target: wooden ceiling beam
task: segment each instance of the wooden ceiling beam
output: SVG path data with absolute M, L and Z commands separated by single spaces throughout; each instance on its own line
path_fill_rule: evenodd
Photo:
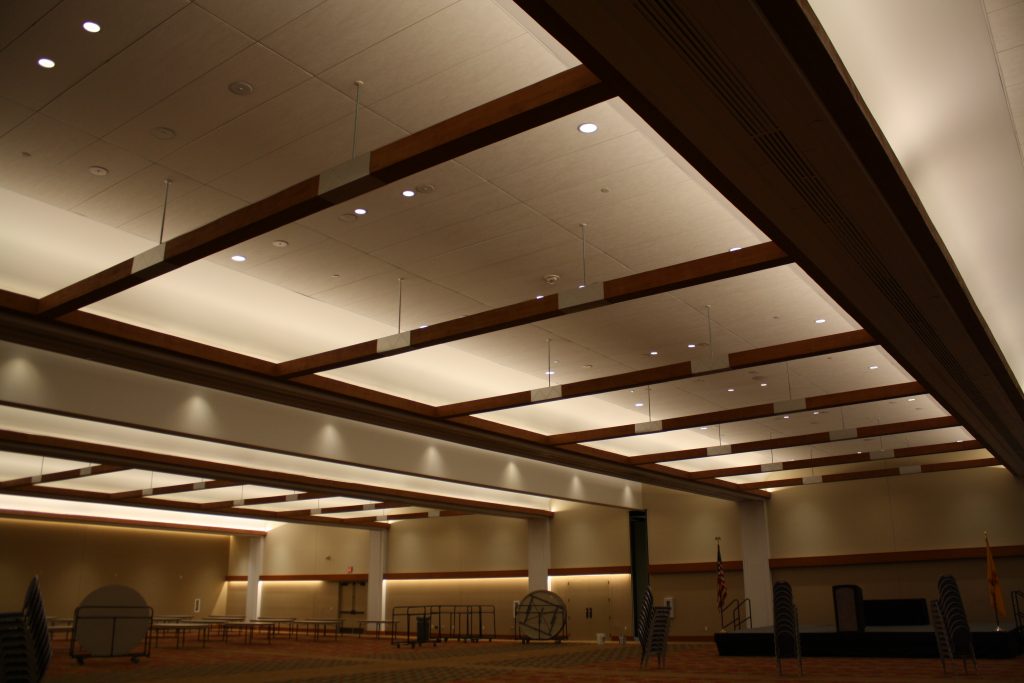
M 4 481 L 0 481 L 0 490 L 18 488 L 61 481 L 73 480 L 97 475 L 124 471 L 131 468 L 111 465 L 89 465 L 82 467 Z
M 869 462 L 878 460 L 917 457 L 928 455 L 952 453 L 978 449 L 982 447 L 977 440 L 967 440 L 960 442 L 955 442 L 855 453 L 783 461 L 769 464 L 760 464 L 691 472 L 687 475 L 695 480 L 762 473 L 771 471 L 792 470 Z
M 733 444 L 648 454 L 630 457 L 630 461 L 636 465 L 644 465 L 750 452 L 785 448 L 891 435 L 959 426 L 959 421 L 951 416 L 924 419 L 791 436 L 786 436 Z
M 875 344 L 873 338 L 863 329 L 732 353 L 726 358 L 712 362 L 704 361 L 689 361 L 539 389 L 438 406 L 437 414 L 442 417 L 456 417 L 608 392 L 726 372 L 733 370 L 867 347 Z
M 788 487 L 811 484 L 826 483 L 895 476 L 959 470 L 983 467 L 1002 466 L 998 459 L 989 458 L 955 461 L 944 463 L 905 466 L 901 467 L 864 470 L 852 472 L 796 478 L 772 480 L 741 485 L 743 489 L 754 490 Z
M 53 454 L 63 458 L 93 461 L 120 466 L 236 481 L 240 484 L 250 484 L 320 493 L 325 497 L 336 496 L 397 501 L 407 505 L 460 510 L 490 514 L 529 518 L 551 517 L 554 513 L 539 509 L 436 495 L 415 491 L 401 491 L 386 487 L 324 479 L 261 469 L 101 444 L 0 429 L 0 449 L 33 454 Z M 142 503 L 152 499 L 141 498 Z
M 548 437 L 547 442 L 556 445 L 603 440 L 729 423 L 787 414 L 845 406 L 909 396 L 925 393 L 924 388 L 917 381 L 897 384 L 755 405 L 679 417 L 669 418 L 647 423 L 637 423 L 552 435 Z
M 608 99 L 612 94 L 586 67 L 577 66 L 400 139 L 247 206 L 43 297 L 36 308 L 37 314 L 49 317 L 61 316 L 260 235 L 410 175 Z
M 206 480 L 198 482 L 135 490 L 112 493 L 111 497 L 117 499 L 129 499 L 196 491 L 223 488 L 242 485 L 239 481 L 225 480 Z
M 589 284 L 584 288 L 574 289 L 497 308 L 389 336 L 315 354 L 279 364 L 276 375 L 287 378 L 317 373 L 541 321 L 611 304 L 628 301 L 788 264 L 792 260 L 775 244 L 767 242 L 735 251 L 727 252 L 607 281 Z

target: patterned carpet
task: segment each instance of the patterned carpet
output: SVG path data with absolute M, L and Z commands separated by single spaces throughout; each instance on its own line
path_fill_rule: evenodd
M 861 681 L 893 682 L 945 680 L 939 660 L 917 659 L 805 659 L 803 676 L 799 678 L 795 661 L 785 661 L 785 676 L 777 676 L 773 658 L 719 658 L 713 644 L 671 644 L 665 669 L 640 668 L 640 651 L 637 645 L 573 643 L 523 645 L 509 642 L 447 643 L 413 649 L 392 647 L 387 640 L 347 637 L 338 640 L 310 641 L 278 640 L 251 644 L 212 642 L 204 649 L 193 643 L 180 650 L 167 643 L 153 649 L 152 656 L 134 664 L 126 659 L 89 659 L 81 666 L 67 655 L 66 644 L 56 641 L 54 659 L 45 681 L 84 683 L 118 683 L 130 681 L 228 683 L 364 683 L 422 683 L 499 681 L 594 683 L 613 683 L 639 681 L 689 681 L 735 683 L 773 679 L 854 683 Z M 1024 681 L 1024 656 L 1011 660 L 982 660 L 966 679 L 975 682 Z

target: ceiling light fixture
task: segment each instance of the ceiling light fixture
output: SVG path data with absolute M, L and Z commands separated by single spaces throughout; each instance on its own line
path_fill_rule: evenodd
M 86 21 L 82 24 L 82 28 L 86 31 L 90 33 L 96 33 L 100 32 L 101 28 L 99 24 L 95 22 L 91 21 Z
M 539 300 L 544 298 L 544 295 L 538 295 L 534 298 L 538 300 Z
M 289 246 L 289 242 L 285 240 L 274 240 L 271 245 L 276 248 L 284 248 Z
M 176 137 L 176 131 L 168 127 L 155 127 L 150 132 L 153 137 L 160 140 L 169 140 Z
M 659 352 L 655 350 L 651 351 L 650 351 L 648 355 L 653 356 L 657 356 Z
M 907 399 L 909 401 L 907 402 L 912 402 L 916 401 L 916 398 L 912 397 Z
M 742 248 L 740 247 L 733 247 L 729 249 L 729 252 L 735 252 L 740 250 Z
M 727 392 L 735 392 L 735 389 L 733 388 L 727 388 Z
M 760 386 L 763 387 L 767 387 L 767 383 L 761 383 Z
M 363 208 L 357 208 L 352 212 L 356 215 L 360 216 L 365 215 L 367 214 L 367 210 Z
M 55 67 L 55 62 L 51 59 L 45 57 L 37 59 L 37 64 L 41 67 L 47 69 L 51 69 Z
M 231 260 L 239 263 L 244 262 L 247 260 L 245 256 L 240 254 L 236 254 L 231 256 Z
M 871 370 L 877 370 L 879 366 L 875 365 L 870 365 L 868 369 Z
M 708 430 L 708 428 L 707 426 L 704 426 L 700 427 L 700 430 Z
M 635 404 L 634 402 L 634 407 L 643 407 L 645 403 L 641 402 L 636 402 Z
M 233 94 L 239 96 L 246 96 L 250 95 L 254 92 L 254 88 L 252 84 L 246 81 L 239 80 L 231 83 L 228 86 L 228 90 Z
M 784 417 L 783 415 L 783 419 L 788 419 L 786 420 L 790 419 L 790 416 L 789 415 L 785 415 Z
M 814 320 L 815 324 L 822 324 L 826 322 L 826 320 L 822 318 L 821 318 Z
M 815 411 L 814 410 L 813 415 L 819 415 L 820 413 L 820 411 Z
M 414 197 L 416 193 L 415 191 L 410 189 L 407 189 L 402 191 L 402 196 L 408 198 Z
M 554 371 L 548 370 L 549 371 L 545 371 L 545 375 L 554 375 L 555 373 Z
M 594 123 L 590 122 L 583 122 L 578 127 L 578 131 L 584 134 L 592 134 L 598 130 L 598 125 Z
M 101 166 L 95 165 L 89 167 L 88 170 L 90 174 L 101 177 L 109 174 L 109 170 Z
M 694 343 L 689 343 L 688 345 L 687 343 L 687 348 L 693 349 L 696 348 L 696 344 Z

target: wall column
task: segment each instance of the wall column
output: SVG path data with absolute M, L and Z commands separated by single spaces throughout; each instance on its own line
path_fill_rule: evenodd
M 261 604 L 261 584 L 260 579 L 263 569 L 264 550 L 265 538 L 261 536 L 248 538 L 248 575 L 245 614 L 246 620 L 255 620 L 260 616 Z
M 369 547 L 367 593 L 366 619 L 373 621 L 383 620 L 385 612 L 384 574 L 386 566 L 387 529 L 372 529 L 369 533 Z
M 548 589 L 548 578 L 551 561 L 550 526 L 550 518 L 530 518 L 528 522 L 528 592 Z
M 770 543 L 767 518 L 767 504 L 763 501 L 744 501 L 739 503 L 744 587 L 744 596 L 750 599 L 752 622 L 753 627 L 769 626 L 773 624 L 772 580 L 769 563 L 770 551 Z

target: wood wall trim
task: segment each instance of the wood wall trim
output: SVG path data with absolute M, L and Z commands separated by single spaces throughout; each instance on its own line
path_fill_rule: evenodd
M 387 572 L 383 575 L 385 580 L 393 581 L 414 580 L 455 579 L 506 578 L 528 578 L 528 573 L 526 569 L 516 570 L 476 570 L 454 571 L 422 572 Z
M 36 521 L 97 525 L 148 529 L 152 530 L 194 532 L 218 535 L 243 536 L 267 536 L 267 531 L 233 529 L 222 527 L 211 527 L 151 521 L 130 520 L 58 513 L 50 513 L 5 509 L 0 509 L 0 517 Z
M 368 574 L 364 573 L 344 573 L 342 574 L 293 574 L 271 575 L 260 575 L 259 581 L 317 581 L 364 582 L 368 580 Z M 225 581 L 248 581 L 248 576 L 244 575 L 229 575 L 225 577 Z
M 549 576 L 566 576 L 587 575 L 610 574 L 628 574 L 632 571 L 629 565 L 615 565 L 611 566 L 581 567 L 573 567 L 551 568 L 548 572 Z
M 844 566 L 879 564 L 889 564 L 970 559 L 985 560 L 985 546 L 952 548 L 852 554 L 840 555 L 771 558 L 768 565 L 773 569 Z M 992 546 L 993 556 L 999 558 L 1024 557 L 1024 545 L 1008 545 L 1004 546 Z
M 651 564 L 649 569 L 651 574 L 707 573 L 717 571 L 717 562 L 712 561 L 710 562 L 676 563 L 664 564 Z M 724 571 L 742 571 L 743 565 L 742 560 L 723 560 L 722 564 Z

